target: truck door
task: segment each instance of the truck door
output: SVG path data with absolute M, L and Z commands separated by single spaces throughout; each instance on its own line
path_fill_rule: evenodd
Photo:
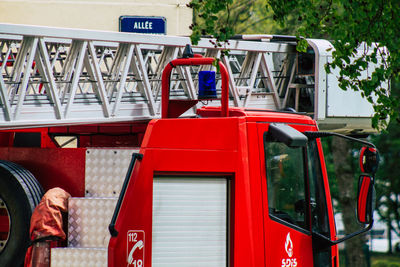
M 262 139 L 264 163 L 262 161 L 264 172 L 266 189 L 264 191 L 264 205 L 266 252 L 266 266 L 296 267 L 301 266 L 331 266 L 330 253 L 322 254 L 313 247 L 312 236 L 312 230 L 329 235 L 329 228 L 323 182 L 320 166 L 315 166 L 319 161 L 317 147 L 315 141 L 307 142 L 303 145 L 291 145 L 270 136 L 265 125 L 259 125 L 259 135 Z

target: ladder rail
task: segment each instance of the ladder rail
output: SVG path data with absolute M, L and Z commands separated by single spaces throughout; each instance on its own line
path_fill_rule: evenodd
M 0 115 L 0 129 L 49 125 L 127 121 L 148 119 L 159 117 L 161 101 L 159 96 L 161 85 L 161 73 L 167 63 L 181 54 L 184 46 L 191 42 L 188 37 L 163 36 L 71 29 L 64 29 L 36 26 L 0 24 L 0 98 L 1 102 Z M 232 40 L 227 47 L 230 51 L 230 57 L 223 57 L 223 61 L 227 67 L 230 80 L 229 88 L 232 104 L 236 106 L 261 107 L 273 106 L 278 110 L 282 105 L 283 97 L 279 96 L 281 79 L 273 77 L 279 69 L 273 64 L 270 54 L 295 53 L 294 45 L 284 43 Z M 171 97 L 196 99 L 196 93 L 198 68 L 185 67 L 175 71 L 171 81 Z M 206 55 L 219 55 L 222 48 L 215 48 L 208 39 L 201 39 L 198 46 L 193 47 L 195 53 Z M 294 69 L 292 61 L 281 61 L 282 65 L 288 64 L 284 69 Z M 247 85 L 246 95 L 241 94 L 239 84 Z M 265 87 L 261 91 L 266 93 L 260 94 L 260 85 Z M 253 97 L 257 97 L 257 103 L 253 102 Z M 195 112 L 195 107 L 190 113 Z

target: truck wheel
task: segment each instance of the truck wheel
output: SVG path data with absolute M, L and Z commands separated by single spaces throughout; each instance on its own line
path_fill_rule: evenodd
M 0 266 L 4 267 L 13 266 L 22 266 L 25 256 L 26 250 L 29 245 L 30 241 L 29 229 L 31 216 L 34 209 L 40 201 L 43 194 L 43 189 L 33 175 L 29 171 L 14 163 L 0 160 Z

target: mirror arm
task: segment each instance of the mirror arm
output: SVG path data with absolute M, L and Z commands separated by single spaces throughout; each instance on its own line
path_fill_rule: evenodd
M 309 138 L 318 138 L 332 136 L 336 136 L 340 137 L 356 142 L 361 143 L 370 147 L 376 148 L 377 147 L 373 144 L 369 142 L 352 137 L 348 136 L 333 132 L 317 132 L 307 131 L 302 133 L 307 136 Z
M 312 238 L 316 245 L 318 247 L 322 249 L 336 245 L 356 236 L 366 232 L 370 230 L 373 226 L 373 219 L 368 226 L 356 232 L 350 234 L 340 239 L 334 241 L 319 233 L 315 232 L 312 233 Z

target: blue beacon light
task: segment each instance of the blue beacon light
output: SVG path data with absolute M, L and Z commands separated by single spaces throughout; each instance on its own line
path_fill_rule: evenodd
M 215 72 L 213 71 L 200 71 L 198 75 L 199 79 L 199 86 L 198 99 L 215 99 L 217 98 L 216 85 Z

